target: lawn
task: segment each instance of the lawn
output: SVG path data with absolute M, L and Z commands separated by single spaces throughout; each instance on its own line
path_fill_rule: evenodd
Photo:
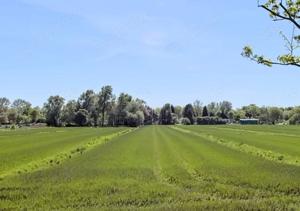
M 65 209 L 110 210 L 119 209 L 132 210 L 136 209 L 161 210 L 220 209 L 227 210 L 257 209 L 268 210 L 297 210 L 300 206 L 300 167 L 299 163 L 300 147 L 300 127 L 256 126 L 147 126 L 138 129 L 116 128 L 106 128 L 102 129 L 92 128 L 54 128 L 6 131 L 0 131 L 0 175 L 2 175 L 0 183 L 0 209 L 26 209 L 51 210 Z

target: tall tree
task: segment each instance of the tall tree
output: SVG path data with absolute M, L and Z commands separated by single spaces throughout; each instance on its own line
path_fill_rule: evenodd
M 104 126 L 105 118 L 105 114 L 107 113 L 111 110 L 112 106 L 113 94 L 113 90 L 111 86 L 104 86 L 103 88 L 102 86 L 101 92 L 99 94 L 99 102 L 98 100 L 99 109 L 101 113 L 101 124 L 102 128 Z
M 160 112 L 160 115 L 159 120 L 160 124 L 165 125 L 170 125 L 175 124 L 175 120 L 174 117 L 175 113 L 173 112 L 175 112 L 175 108 L 170 104 L 168 103 L 164 105 Z
M 98 94 L 97 96 L 93 90 L 87 90 L 86 92 L 82 93 L 78 100 L 78 106 L 77 110 L 78 110 L 82 109 L 87 111 L 88 113 L 88 123 L 93 124 L 96 126 L 98 122 L 99 114 L 99 113 L 97 110 Z M 91 120 L 93 121 L 90 121 Z
M 229 113 L 232 109 L 232 103 L 228 101 L 223 101 L 219 103 L 219 104 L 221 115 L 222 118 L 226 118 L 226 120 L 229 116 Z
M 194 109 L 192 105 L 193 104 L 187 104 L 184 108 L 182 113 L 185 118 L 189 119 L 190 123 L 193 124 L 194 124 L 194 120 L 195 114 Z
M 269 66 L 275 65 L 294 66 L 300 67 L 300 58 L 298 50 L 300 46 L 300 37 L 299 33 L 300 25 L 300 0 L 266 0 L 262 2 L 258 0 L 258 6 L 266 11 L 270 16 L 273 21 L 285 21 L 289 23 L 291 28 L 291 35 L 287 36 L 281 32 L 281 34 L 285 42 L 285 46 L 288 52 L 278 55 L 277 59 L 271 59 L 264 56 L 255 54 L 250 46 L 244 47 L 242 54 L 245 57 L 249 58 L 257 63 L 262 64 Z
M 47 103 L 45 103 L 44 107 L 46 114 L 46 121 L 48 125 L 58 127 L 56 126 L 61 126 L 62 109 L 63 109 L 65 99 L 59 96 L 50 96 Z
M 268 110 L 270 121 L 273 125 L 274 124 L 279 121 L 282 117 L 283 113 L 281 109 L 276 107 L 271 107 L 269 108 L 268 109 Z
M 129 95 L 125 93 L 121 93 L 119 97 L 118 98 L 116 107 L 115 111 L 116 119 L 116 125 L 125 125 L 126 121 L 126 114 L 127 116 L 126 108 L 132 100 L 132 96 Z
M 209 115 L 208 111 L 207 106 L 205 106 L 203 107 L 202 116 L 204 117 L 208 117 Z
M 62 120 L 65 124 L 69 126 L 75 123 L 75 117 L 77 110 L 77 102 L 74 100 L 70 100 L 72 101 L 68 101 L 66 105 L 64 107 L 62 112 L 63 112 L 62 116 Z
M 0 98 L 0 125 L 3 124 L 7 123 L 8 121 L 8 116 L 7 112 L 10 104 L 10 101 L 6 98 Z
M 200 117 L 202 114 L 202 108 L 203 110 L 201 101 L 197 100 L 193 103 L 194 110 L 195 112 L 195 116 Z
M 8 99 L 4 97 L 2 98 L 0 98 L 0 113 L 2 113 L 7 112 L 7 111 L 9 107 L 10 103 L 9 99 Z
M 16 110 L 17 114 L 17 122 L 18 124 L 23 123 L 29 123 L 30 121 L 30 115 L 31 107 L 31 103 L 26 101 L 22 99 L 16 99 L 12 104 L 12 108 Z

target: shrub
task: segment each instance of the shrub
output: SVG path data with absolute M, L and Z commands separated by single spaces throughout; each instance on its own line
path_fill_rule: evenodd
M 198 125 L 218 125 L 225 124 L 228 123 L 224 120 L 217 117 L 198 117 L 196 121 Z
M 186 125 L 191 125 L 191 121 L 187 118 L 182 118 L 181 120 L 181 124 Z
M 300 113 L 297 113 L 295 114 L 290 118 L 289 123 L 293 125 L 300 124 Z

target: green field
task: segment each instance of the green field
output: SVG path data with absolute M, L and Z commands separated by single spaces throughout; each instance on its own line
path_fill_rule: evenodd
M 138 129 L 118 128 L 67 128 L 25 129 L 13 131 L 5 130 L 0 130 L 0 210 L 18 210 L 22 208 L 42 210 L 80 209 L 93 210 L 108 210 L 119 209 L 132 210 L 137 209 L 160 210 L 206 210 L 210 209 L 237 210 L 300 210 L 300 128 L 289 126 L 147 126 Z

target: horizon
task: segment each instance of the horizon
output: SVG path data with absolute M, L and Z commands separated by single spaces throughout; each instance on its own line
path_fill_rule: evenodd
M 300 89 L 299 85 L 300 72 L 297 68 L 276 66 L 269 68 L 250 61 L 241 56 L 242 47 L 250 43 L 258 53 L 277 57 L 273 52 L 285 52 L 282 39 L 278 32 L 283 31 L 289 34 L 288 23 L 273 23 L 266 13 L 258 8 L 255 1 L 238 3 L 238 1 L 202 3 L 193 0 L 177 1 L 164 1 L 142 2 L 133 0 L 126 2 L 114 0 L 110 2 L 91 0 L 83 2 L 66 0 L 62 1 L 10 0 L 4 2 L 0 10 L 0 42 L 1 46 L 0 57 L 1 86 L 0 97 L 7 97 L 12 101 L 19 98 L 29 101 L 35 106 L 42 106 L 50 95 L 59 95 L 68 100 L 77 99 L 81 93 L 88 89 L 98 92 L 103 85 L 111 85 L 116 95 L 123 92 L 144 100 L 152 107 L 159 107 L 168 102 L 174 105 L 184 105 L 199 100 L 205 104 L 215 101 L 229 100 L 235 109 L 248 105 L 289 107 L 300 105 L 299 93 Z

